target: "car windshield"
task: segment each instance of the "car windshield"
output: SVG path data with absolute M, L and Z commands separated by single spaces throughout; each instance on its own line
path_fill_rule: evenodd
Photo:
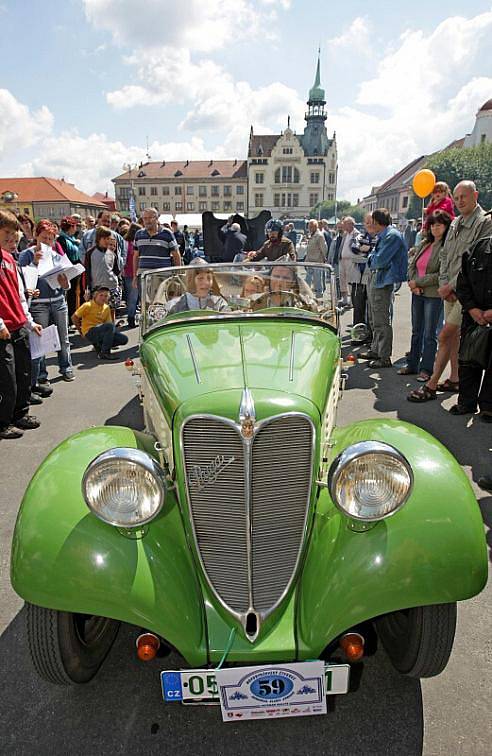
M 253 313 L 316 319 L 337 327 L 336 299 L 333 272 L 329 265 L 293 262 L 211 264 L 201 261 L 185 267 L 166 268 L 144 273 L 141 287 L 143 328 L 144 333 L 159 324 L 196 318 L 246 316 Z

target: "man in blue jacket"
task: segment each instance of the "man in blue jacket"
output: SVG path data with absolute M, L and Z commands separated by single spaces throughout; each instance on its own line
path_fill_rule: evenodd
M 363 359 L 372 360 L 368 365 L 372 368 L 386 368 L 392 366 L 391 360 L 393 333 L 391 322 L 391 308 L 394 286 L 406 280 L 408 263 L 407 248 L 400 232 L 391 225 L 391 215 L 387 209 L 376 209 L 372 214 L 373 228 L 377 238 L 374 250 L 368 257 L 369 275 L 367 288 L 369 312 L 373 333 L 373 338 L 370 351 L 358 355 Z

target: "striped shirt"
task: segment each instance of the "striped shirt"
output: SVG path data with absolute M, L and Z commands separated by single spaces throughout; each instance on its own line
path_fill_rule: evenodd
M 139 252 L 139 271 L 172 266 L 171 251 L 178 250 L 178 245 L 172 232 L 165 228 L 151 237 L 146 229 L 141 229 L 135 234 L 134 247 Z

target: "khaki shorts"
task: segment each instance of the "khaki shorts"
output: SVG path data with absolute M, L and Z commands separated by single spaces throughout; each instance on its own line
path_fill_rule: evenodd
M 444 301 L 444 319 L 447 324 L 452 325 L 459 327 L 461 326 L 462 318 L 462 308 L 461 304 L 458 299 L 457 301 L 453 302 Z

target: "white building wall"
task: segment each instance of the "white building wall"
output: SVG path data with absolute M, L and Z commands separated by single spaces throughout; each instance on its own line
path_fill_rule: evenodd
M 483 111 L 478 111 L 475 124 L 473 131 L 465 137 L 464 147 L 471 147 L 476 146 L 482 143 L 492 143 L 492 110 L 487 110 Z

